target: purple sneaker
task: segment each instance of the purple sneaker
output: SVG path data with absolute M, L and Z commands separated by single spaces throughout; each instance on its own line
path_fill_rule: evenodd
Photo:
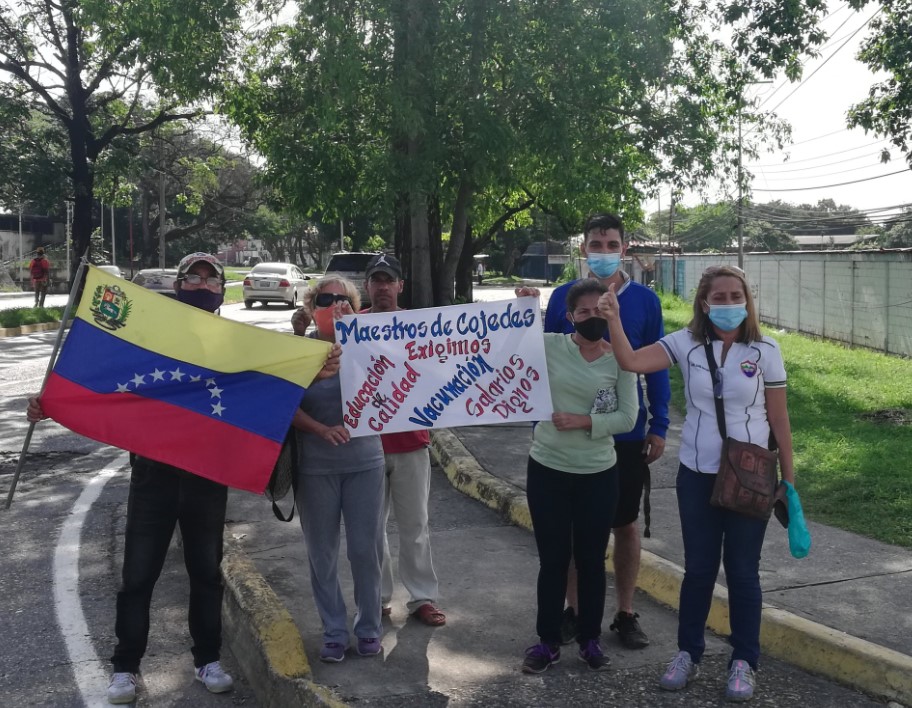
M 610 660 L 603 652 L 597 639 L 592 639 L 585 644 L 580 646 L 578 657 L 582 661 L 588 665 L 591 670 L 598 671 L 607 670 L 610 666 Z
M 526 650 L 522 668 L 523 673 L 537 674 L 545 671 L 553 665 L 560 661 L 560 645 L 549 645 L 545 643 L 541 643 L 530 647 Z
M 337 663 L 343 661 L 345 654 L 345 649 L 344 645 L 338 643 L 331 642 L 325 643 L 320 652 L 319 658 L 322 662 L 331 663 Z
M 375 656 L 379 654 L 382 648 L 380 638 L 358 638 L 357 651 L 360 656 Z

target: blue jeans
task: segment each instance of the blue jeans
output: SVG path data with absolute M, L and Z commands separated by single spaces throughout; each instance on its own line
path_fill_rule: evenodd
M 699 662 L 705 650 L 704 631 L 712 600 L 712 595 L 721 559 L 724 566 L 728 591 L 732 653 L 731 660 L 745 660 L 756 670 L 760 652 L 759 640 L 762 600 L 759 578 L 759 562 L 767 523 L 735 512 L 711 506 L 709 502 L 716 475 L 696 472 L 681 464 L 677 475 L 676 488 L 685 554 L 685 576 L 681 587 L 678 636 L 678 649 L 689 652 L 694 662 Z
M 133 462 L 127 513 L 121 588 L 117 595 L 115 630 L 118 641 L 112 659 L 115 672 L 137 672 L 148 641 L 150 607 L 153 590 L 162 570 L 176 523 L 180 524 L 184 559 L 190 582 L 189 614 L 188 618 L 195 667 L 200 667 L 219 659 L 221 642 L 221 615 L 223 588 L 220 571 L 223 549 L 223 531 L 226 511 L 227 487 L 182 470 L 137 456 Z
M 538 606 L 536 628 L 541 641 L 548 644 L 560 644 L 560 630 L 570 559 L 574 559 L 578 576 L 578 641 L 581 645 L 600 636 L 606 593 L 605 556 L 618 498 L 618 475 L 616 466 L 597 473 L 583 474 L 568 473 L 546 467 L 529 457 L 527 471 L 527 498 L 540 561 L 537 589 Z

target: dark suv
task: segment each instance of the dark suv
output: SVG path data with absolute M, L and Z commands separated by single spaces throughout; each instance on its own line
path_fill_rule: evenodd
M 352 281 L 358 289 L 361 296 L 363 308 L 369 306 L 369 299 L 365 289 L 364 274 L 368 263 L 378 253 L 358 252 L 341 252 L 332 255 L 328 264 L 324 275 L 336 275 L 344 277 Z

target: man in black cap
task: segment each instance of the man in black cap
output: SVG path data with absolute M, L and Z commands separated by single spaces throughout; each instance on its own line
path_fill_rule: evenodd
M 384 535 L 381 592 L 384 617 L 390 615 L 393 586 L 392 564 L 386 530 L 391 506 L 394 507 L 399 533 L 399 575 L 409 595 L 407 607 L 409 613 L 427 626 L 440 626 L 445 624 L 446 616 L 437 608 L 438 580 L 433 566 L 428 527 L 428 499 L 430 486 L 429 433 L 425 430 L 384 434 L 380 435 L 385 455 L 386 471 L 384 495 L 383 524 Z M 383 313 L 399 311 L 398 297 L 403 288 L 401 265 L 396 257 L 379 253 L 368 263 L 365 273 L 365 287 L 372 306 L 364 312 Z
M 113 672 L 107 691 L 107 700 L 113 704 L 133 703 L 136 698 L 136 686 L 141 660 L 146 652 L 150 625 L 149 617 L 153 591 L 164 565 L 175 527 L 180 526 L 185 565 L 190 585 L 188 619 L 195 676 L 209 692 L 220 693 L 232 690 L 234 680 L 220 665 L 223 585 L 220 571 L 227 498 L 227 486 L 166 464 L 131 453 L 131 478 L 127 507 L 121 587 L 116 600 L 115 629 L 117 641 L 112 658 Z M 223 266 L 214 255 L 198 252 L 186 256 L 180 261 L 174 287 L 178 301 L 209 312 L 218 310 L 224 299 L 225 277 Z M 26 418 L 32 423 L 46 418 L 39 397 L 30 397 Z M 338 352 L 333 352 L 317 377 L 334 374 L 338 369 Z

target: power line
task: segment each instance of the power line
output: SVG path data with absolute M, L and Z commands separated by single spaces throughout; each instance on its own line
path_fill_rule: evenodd
M 765 104 L 769 102 L 776 93 L 782 88 L 788 85 L 788 83 L 787 82 L 783 82 L 778 86 L 759 104 L 758 108 L 762 108 Z M 834 34 L 839 31 L 842 27 L 852 19 L 852 15 L 850 15 L 834 30 Z M 795 90 L 796 90 L 801 87 L 800 86 L 804 84 L 806 80 L 811 78 L 812 75 L 813 77 L 813 73 L 816 73 L 816 68 L 815 70 L 811 75 L 806 78 L 808 79 L 802 79 L 798 86 Z M 828 16 L 829 17 L 834 15 L 846 5 L 844 5 L 840 8 L 839 8 Z M 810 62 L 810 57 L 808 57 L 802 62 L 802 66 L 804 66 L 809 60 Z M 839 51 L 842 47 L 839 47 L 834 53 L 834 55 Z M 789 94 L 783 101 L 790 97 L 794 92 L 793 90 L 792 94 Z M 829 47 L 829 42 L 828 44 L 824 46 L 824 50 L 828 45 Z M 825 65 L 826 61 L 829 61 L 829 57 L 824 63 Z M 781 105 L 781 102 L 776 106 Z M 771 110 L 775 110 L 775 107 L 774 109 Z M 862 27 L 864 26 L 863 24 Z M 857 34 L 857 29 L 856 32 Z
M 767 189 L 751 188 L 755 192 L 783 192 L 804 191 L 824 189 L 860 183 L 870 181 L 908 172 L 908 168 L 878 176 L 834 184 L 822 185 L 811 187 L 776 189 Z
M 880 165 L 878 164 L 873 165 L 870 164 L 842 170 L 836 170 L 828 171 L 824 174 L 816 176 L 827 178 L 834 175 L 851 173 L 869 169 Z M 779 173 L 771 176 L 772 180 L 785 181 L 793 181 L 813 179 L 815 176 L 810 175 L 788 177 L 781 174 L 792 174 L 790 173 Z M 816 169 L 814 168 L 803 168 L 806 169 Z M 765 171 L 763 176 L 766 176 Z
M 880 8 L 875 12 L 861 25 L 831 54 L 819 65 L 815 68 L 813 72 L 805 79 L 790 93 L 769 111 L 775 112 L 780 106 L 792 96 L 802 87 L 834 57 L 863 29 L 883 10 Z
M 861 149 L 866 149 L 884 141 L 876 141 L 865 145 L 815 157 L 779 163 L 760 163 L 750 164 L 745 167 L 750 168 L 764 168 L 767 173 L 771 168 L 787 168 L 791 165 L 822 159 L 826 157 L 839 155 Z M 793 169 L 788 169 L 785 171 L 800 171 L 820 168 L 871 157 L 870 153 L 866 154 L 831 162 L 804 168 Z

